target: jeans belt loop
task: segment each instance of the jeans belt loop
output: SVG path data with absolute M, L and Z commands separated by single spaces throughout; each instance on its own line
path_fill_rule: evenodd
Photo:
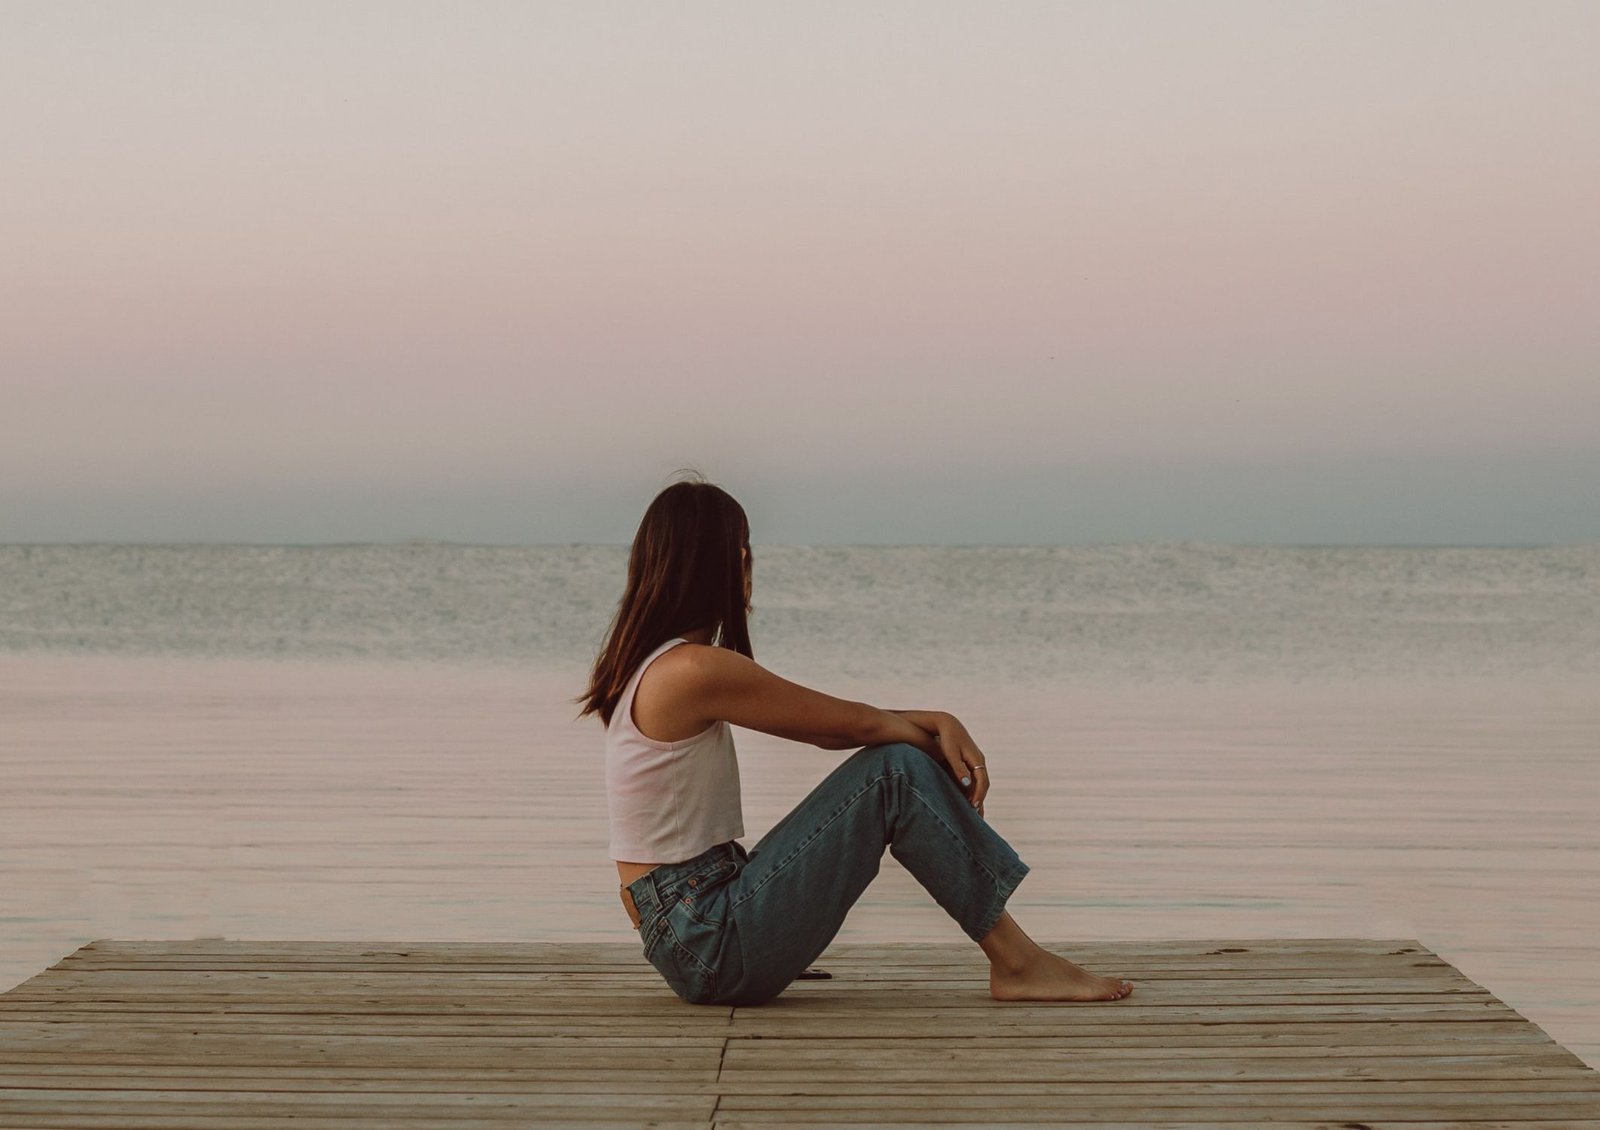
M 654 881 L 653 872 L 640 877 L 644 882 L 637 880 L 622 887 L 625 907 L 631 904 L 634 911 L 639 917 L 639 922 L 634 924 L 636 929 L 642 929 L 653 908 L 661 905 L 659 890 Z M 633 891 L 637 886 L 641 898 L 634 898 Z
M 662 878 L 662 873 L 672 865 L 664 865 L 653 870 L 645 876 L 646 882 L 649 892 L 649 898 L 660 913 L 665 914 L 669 908 L 670 881 Z

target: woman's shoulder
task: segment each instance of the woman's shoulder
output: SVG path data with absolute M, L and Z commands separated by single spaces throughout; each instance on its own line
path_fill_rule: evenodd
M 705 731 L 716 719 L 706 713 L 705 704 L 709 695 L 728 685 L 727 657 L 748 663 L 745 657 L 727 649 L 684 641 L 662 652 L 644 671 L 631 705 L 633 724 L 648 740 L 671 743 L 686 740 Z
M 718 669 L 727 656 L 737 656 L 728 649 L 689 641 L 682 641 L 674 643 L 669 642 L 648 667 L 650 673 L 670 673 L 690 677 Z
M 667 688 L 679 692 L 692 692 L 722 686 L 747 676 L 755 669 L 754 661 L 740 653 L 724 647 L 684 641 L 666 650 L 650 665 L 646 674 L 647 680 L 657 688 Z

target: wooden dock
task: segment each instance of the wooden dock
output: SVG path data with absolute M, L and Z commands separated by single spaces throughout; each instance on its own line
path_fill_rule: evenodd
M 998 1003 L 989 998 L 983 957 L 970 944 L 836 944 L 818 961 L 834 978 L 799 982 L 762 1007 L 691 1006 L 674 997 L 632 944 L 519 944 L 96 940 L 0 997 L 0 1128 L 93 1127 L 242 1130 L 267 1127 L 446 1130 L 486 1125 L 701 1128 L 1042 1125 L 1200 1130 L 1271 1125 L 1323 1130 L 1600 1129 L 1600 1076 L 1516 1012 L 1416 941 L 1349 939 L 1049 943 L 1092 968 L 1135 980 L 1136 994 L 1118 1003 L 1080 1005 Z

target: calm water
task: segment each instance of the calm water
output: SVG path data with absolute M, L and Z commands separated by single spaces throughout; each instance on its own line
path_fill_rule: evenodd
M 1519 549 L 1280 548 L 1195 545 L 1070 548 L 756 548 L 755 635 L 759 657 L 779 660 L 786 669 L 858 677 L 971 679 L 977 687 L 1021 680 L 1207 681 L 1270 678 L 1600 675 L 1600 547 Z M 627 551 L 616 547 L 504 548 L 421 545 L 337 547 L 132 546 L 0 547 L 0 653 L 50 649 L 77 653 L 440 661 L 565 667 L 590 660 L 621 590 Z
M 784 675 L 882 705 L 950 709 L 964 717 L 995 767 L 988 817 L 1034 868 L 1011 906 L 1032 935 L 1067 950 L 1079 939 L 1360 935 L 1420 938 L 1590 1060 L 1600 1064 L 1600 603 L 1600 549 L 1304 549 L 1204 546 L 986 549 L 756 547 L 757 656 Z M 12 986 L 92 938 L 631 939 L 606 854 L 598 727 L 573 721 L 570 703 L 621 587 L 623 549 L 404 547 L 0 547 L 0 988 Z M 749 845 L 843 756 L 739 731 Z M 882 874 L 845 927 L 844 940 L 958 938 L 932 899 L 886 856 Z

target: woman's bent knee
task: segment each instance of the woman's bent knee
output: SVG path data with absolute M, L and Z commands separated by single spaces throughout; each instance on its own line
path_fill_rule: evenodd
M 932 757 L 915 746 L 905 742 L 897 742 L 865 747 L 857 754 L 882 764 L 886 768 L 908 769 L 917 773 L 929 767 L 938 767 Z

